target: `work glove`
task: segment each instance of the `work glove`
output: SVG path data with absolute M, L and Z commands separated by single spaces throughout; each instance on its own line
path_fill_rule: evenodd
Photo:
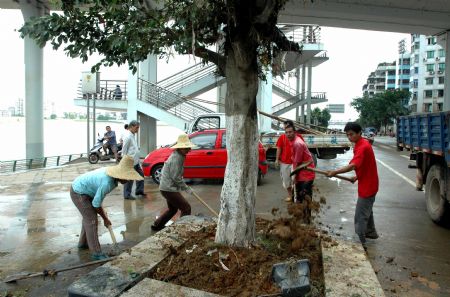
M 185 191 L 186 193 L 192 195 L 193 193 L 193 192 L 192 188 L 188 186 Z

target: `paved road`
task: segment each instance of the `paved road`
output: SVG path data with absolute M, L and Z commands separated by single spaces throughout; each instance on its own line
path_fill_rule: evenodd
M 382 238 L 370 243 L 368 255 L 387 296 L 450 296 L 450 230 L 437 226 L 428 218 L 423 192 L 416 192 L 413 186 L 415 171 L 407 168 L 408 161 L 407 154 L 395 151 L 395 138 L 376 138 L 374 146 L 380 177 L 380 189 L 374 209 L 376 225 Z M 70 183 L 77 175 L 97 167 L 87 164 L 78 165 L 49 170 L 42 170 L 12 175 L 0 175 L 0 278 L 21 271 L 41 271 L 46 268 L 62 267 L 88 261 L 88 253 L 76 249 L 80 224 L 80 217 L 68 194 Z M 150 225 L 165 207 L 165 201 L 160 195 L 156 185 L 150 182 L 145 185 L 146 199 L 134 201 L 122 200 L 121 186 L 105 199 L 104 205 L 108 210 L 116 235 L 123 249 L 151 236 Z M 355 240 L 353 222 L 356 193 L 356 185 L 329 179 L 325 177 L 318 177 L 315 183 L 317 190 L 315 197 L 326 196 L 327 202 L 318 221 L 333 234 L 349 240 Z M 20 282 L 18 286 L 7 286 L 28 296 L 66 296 L 65 288 L 76 278 L 92 268 L 60 274 L 55 281 L 44 281 L 40 279 Z M 270 212 L 274 206 L 284 210 L 286 194 L 280 184 L 278 172 L 272 169 L 258 190 L 255 210 L 260 216 L 271 217 Z M 194 189 L 214 208 L 218 210 L 221 183 L 193 184 Z M 318 167 L 331 168 L 347 164 L 352 155 L 350 151 L 334 160 L 319 160 Z M 194 214 L 208 214 L 207 210 L 193 198 L 189 198 Z M 106 251 L 111 240 L 105 228 L 100 226 L 101 241 Z M 96 166 L 111 165 L 104 163 Z

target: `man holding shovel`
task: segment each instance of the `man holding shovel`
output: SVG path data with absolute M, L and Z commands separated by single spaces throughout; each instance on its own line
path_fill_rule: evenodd
M 313 171 L 305 170 L 299 170 L 297 173 L 293 174 L 293 193 L 292 202 L 301 203 L 304 205 L 304 218 L 307 223 L 309 223 L 311 211 L 308 204 L 309 200 L 312 199 L 312 188 L 315 177 L 315 173 Z M 314 164 L 312 156 L 306 144 L 296 133 L 293 125 L 288 122 L 285 126 L 285 133 L 287 138 L 290 142 L 291 146 L 292 164 L 293 168 L 296 168 L 302 164 L 309 163 L 308 167 L 314 168 Z
M 175 149 L 168 159 L 165 163 L 161 173 L 160 183 L 159 188 L 162 195 L 167 201 L 168 209 L 155 221 L 151 227 L 152 231 L 158 231 L 163 229 L 165 225 L 177 212 L 179 209 L 181 212 L 181 216 L 191 215 L 191 207 L 185 198 L 181 195 L 180 191 L 185 191 L 189 194 L 193 193 L 192 189 L 186 185 L 183 179 L 184 163 L 186 156 L 195 145 L 190 140 L 187 134 L 183 134 L 178 137 L 177 143 L 171 148 Z
M 83 249 L 89 248 L 92 260 L 100 260 L 108 257 L 101 251 L 101 247 L 98 238 L 98 218 L 97 214 L 103 218 L 105 227 L 111 226 L 111 222 L 102 207 L 102 203 L 106 195 L 118 186 L 118 182 L 124 184 L 129 181 L 144 179 L 134 170 L 133 166 L 134 160 L 129 156 L 124 156 L 118 165 L 102 168 L 88 172 L 76 178 L 72 184 L 70 191 L 70 195 L 73 202 L 80 212 L 82 216 L 82 229 L 79 239 L 78 248 Z
M 349 122 L 344 129 L 348 138 L 354 145 L 354 156 L 348 165 L 339 169 L 327 172 L 327 177 L 333 177 L 340 173 L 346 173 L 355 170 L 357 177 L 353 177 L 353 181 L 358 181 L 358 196 L 354 219 L 355 223 L 355 230 L 364 248 L 366 249 L 366 238 L 377 239 L 378 235 L 375 227 L 372 209 L 378 189 L 379 182 L 378 178 L 376 162 L 372 147 L 368 141 L 361 136 L 362 127 L 357 123 Z

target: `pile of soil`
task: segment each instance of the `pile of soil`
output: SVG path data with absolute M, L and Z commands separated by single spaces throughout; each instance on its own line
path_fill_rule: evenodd
M 322 259 L 320 243 L 322 237 L 320 231 L 311 225 L 302 224 L 309 212 L 305 211 L 304 204 L 291 204 L 288 209 L 291 218 L 277 217 L 277 209 L 272 209 L 275 219 L 270 221 L 257 218 L 256 223 L 257 236 L 256 241 L 252 248 L 241 248 L 219 245 L 214 242 L 216 227 L 212 226 L 191 234 L 188 241 L 180 247 L 171 249 L 171 254 L 162 262 L 158 266 L 149 277 L 155 279 L 226 296 L 255 296 L 280 293 L 280 289 L 271 279 L 272 266 L 277 263 L 293 260 L 308 259 L 310 263 L 310 282 L 312 287 L 311 296 L 325 296 Z M 319 209 L 319 203 L 309 200 L 308 205 L 313 211 Z

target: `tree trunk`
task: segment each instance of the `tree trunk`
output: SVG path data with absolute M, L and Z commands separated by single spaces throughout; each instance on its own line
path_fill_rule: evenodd
M 215 241 L 219 243 L 235 246 L 247 247 L 255 240 L 255 202 L 258 168 L 258 140 L 256 95 L 258 90 L 258 79 L 256 63 L 256 51 L 243 42 L 232 44 L 228 52 L 226 65 L 227 87 L 227 92 L 225 106 L 226 115 L 227 145 L 228 158 L 224 181 L 221 194 L 221 206 Z

